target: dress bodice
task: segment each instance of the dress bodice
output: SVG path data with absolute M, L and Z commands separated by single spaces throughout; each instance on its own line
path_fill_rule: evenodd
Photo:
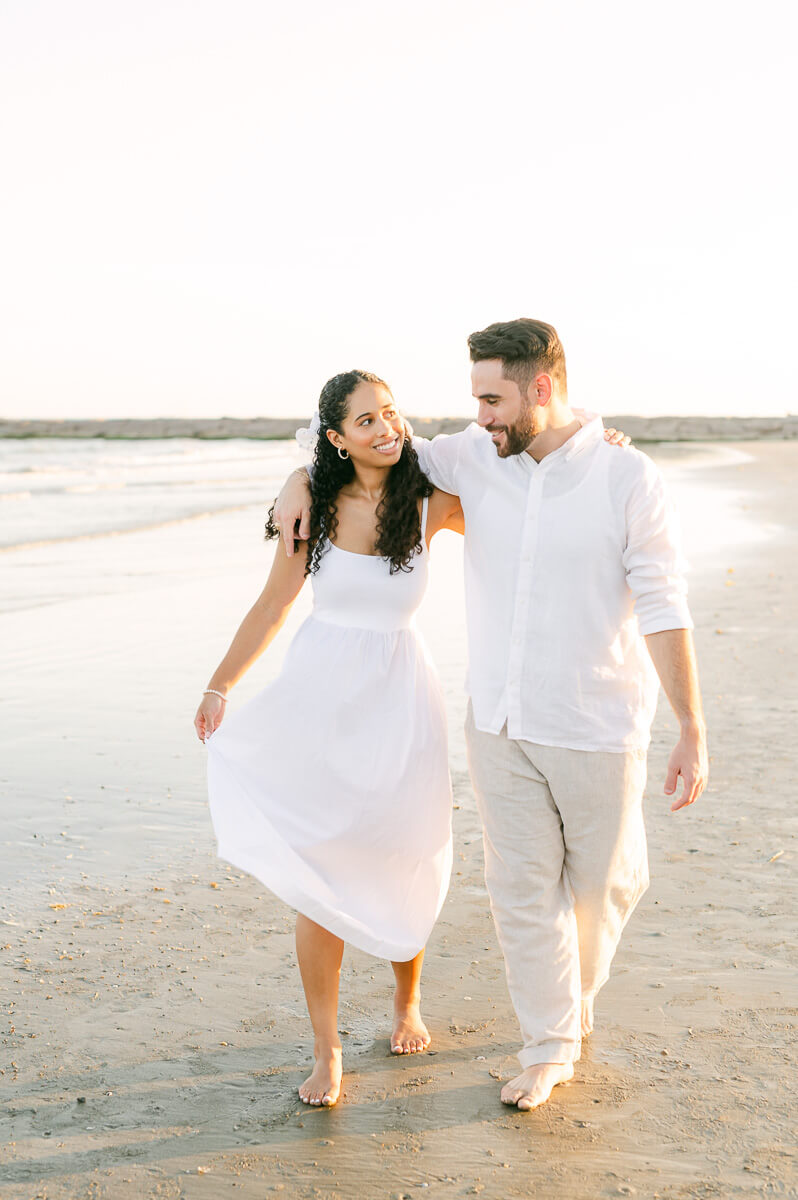
M 316 619 L 333 625 L 389 632 L 410 627 L 425 593 L 428 579 L 428 552 L 425 540 L 428 500 L 424 497 L 421 516 L 422 538 L 422 551 L 411 560 L 411 569 L 391 574 L 389 561 L 382 557 L 344 551 L 328 541 L 317 572 L 311 577 L 314 601 L 313 615 Z

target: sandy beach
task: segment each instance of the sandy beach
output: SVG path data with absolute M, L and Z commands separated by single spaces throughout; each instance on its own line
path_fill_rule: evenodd
M 663 700 L 653 734 L 646 804 L 652 883 L 627 929 L 575 1079 L 539 1111 L 524 1114 L 500 1105 L 498 1080 L 514 1074 L 517 1033 L 483 883 L 480 832 L 463 751 L 464 624 L 458 538 L 444 533 L 433 546 L 433 581 L 420 621 L 447 691 L 455 799 L 455 870 L 452 889 L 428 948 L 423 1012 L 434 1038 L 430 1054 L 396 1058 L 389 1053 L 390 966 L 348 949 L 343 964 L 341 1015 L 346 1070 L 343 1099 L 335 1110 L 308 1110 L 295 1095 L 310 1063 L 309 1026 L 293 950 L 293 915 L 259 884 L 217 859 L 205 800 L 204 751 L 191 728 L 198 695 L 266 576 L 272 550 L 261 541 L 264 507 L 236 494 L 228 511 L 0 552 L 1 643 L 0 1028 L 0 1200 L 93 1200 L 257 1198 L 530 1197 L 584 1200 L 617 1195 L 663 1200 L 798 1195 L 794 1150 L 796 974 L 794 959 L 796 813 L 793 752 L 798 705 L 794 600 L 797 584 L 798 442 L 652 445 L 682 512 L 712 761 L 709 790 L 696 806 L 674 815 L 661 791 L 676 724 Z M 266 685 L 310 603 L 304 592 L 277 644 L 239 686 L 235 704 Z

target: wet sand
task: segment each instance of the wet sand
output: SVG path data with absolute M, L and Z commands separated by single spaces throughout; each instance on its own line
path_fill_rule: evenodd
M 390 966 L 348 949 L 343 970 L 341 1016 L 346 1068 L 344 1098 L 334 1111 L 308 1110 L 295 1097 L 310 1062 L 308 1027 L 293 951 L 292 914 L 257 883 L 216 859 L 204 796 L 204 752 L 190 729 L 197 696 L 268 569 L 269 550 L 260 541 L 262 511 L 255 508 L 138 532 L 7 552 L 0 563 L 15 602 L 2 618 L 0 909 L 2 1200 L 167 1197 L 504 1197 L 739 1197 L 798 1194 L 792 1151 L 794 1138 L 796 975 L 793 956 L 796 815 L 793 758 L 798 699 L 794 630 L 798 444 L 739 444 L 733 454 L 711 447 L 654 447 L 685 513 L 694 618 L 710 733 L 711 783 L 699 805 L 673 816 L 661 790 L 675 723 L 663 701 L 654 730 L 647 802 L 652 883 L 626 932 L 575 1079 L 538 1112 L 523 1114 L 500 1105 L 498 1079 L 515 1074 L 516 1029 L 482 881 L 482 853 L 462 741 L 463 622 L 458 539 L 444 534 L 433 547 L 433 584 L 421 623 L 440 668 L 449 700 L 455 797 L 455 876 L 427 955 L 424 1009 L 435 1053 L 398 1059 L 389 1053 Z M 279 666 L 279 646 L 239 686 L 241 700 L 263 686 Z M 283 648 L 309 605 L 302 596 L 279 643 Z

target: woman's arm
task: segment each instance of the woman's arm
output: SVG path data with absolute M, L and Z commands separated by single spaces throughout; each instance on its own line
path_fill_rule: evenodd
M 459 497 L 436 488 L 429 500 L 426 532 L 427 542 L 441 529 L 447 529 L 464 535 L 464 517 Z
M 208 688 L 227 695 L 229 691 L 270 644 L 282 626 L 304 582 L 307 557 L 307 544 L 301 544 L 299 550 L 291 558 L 287 555 L 283 541 L 279 538 L 272 568 L 265 588 L 243 620 L 226 654 L 209 681 Z M 217 695 L 204 695 L 195 716 L 194 725 L 199 738 L 203 741 L 220 725 L 224 712 L 224 700 Z

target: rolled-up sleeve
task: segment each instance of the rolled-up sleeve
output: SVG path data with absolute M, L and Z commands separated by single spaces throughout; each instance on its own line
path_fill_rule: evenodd
M 432 441 L 414 435 L 412 443 L 418 455 L 420 465 L 422 470 L 437 488 L 458 496 L 457 475 L 463 432 L 454 434 L 438 434 Z
M 633 596 L 640 634 L 647 635 L 673 629 L 693 629 L 693 624 L 687 602 L 686 564 L 682 555 L 679 523 L 661 476 L 655 465 L 645 455 L 640 455 L 642 468 L 634 482 L 626 502 L 626 543 L 623 559 L 628 584 Z

